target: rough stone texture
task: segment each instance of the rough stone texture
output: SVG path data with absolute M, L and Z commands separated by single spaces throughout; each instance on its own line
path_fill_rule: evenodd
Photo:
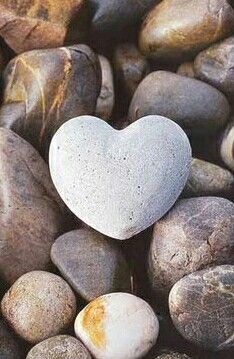
M 4 88 L 3 105 L 0 111 L 0 125 L 13 130 L 29 142 L 42 153 L 47 152 L 51 138 L 58 128 L 66 121 L 76 116 L 87 114 L 93 114 L 95 111 L 97 98 L 100 92 L 101 78 L 98 58 L 88 46 L 84 45 L 78 45 L 70 47 L 45 50 L 35 50 L 22 54 L 15 58 L 9 63 L 4 72 Z
M 158 0 L 143 0 L 139 1 L 133 0 L 90 0 L 91 5 L 93 10 L 93 16 L 91 29 L 93 33 L 100 35 L 104 35 L 113 36 L 116 32 L 120 37 L 120 33 L 124 31 L 126 27 L 132 26 L 137 23 L 152 6 Z
M 88 351 L 79 340 L 71 336 L 65 335 L 60 335 L 47 339 L 33 347 L 27 355 L 26 359 L 91 359 L 91 356 Z
M 134 44 L 128 43 L 124 43 L 117 46 L 115 50 L 113 60 L 115 73 L 119 88 L 123 95 L 128 97 L 130 100 L 139 84 L 143 79 L 150 71 L 150 67 L 148 62 L 146 58 L 142 55 Z
M 234 204 L 226 199 L 215 197 L 201 197 L 195 198 L 179 200 L 166 216 L 155 224 L 149 255 L 149 266 L 148 270 L 151 285 L 155 292 L 162 296 L 166 297 L 172 286 L 182 277 L 197 270 L 205 268 L 214 265 L 234 263 Z
M 54 0 L 1 0 L 0 9 L 0 36 L 4 38 L 5 42 L 17 53 L 19 53 L 38 48 L 45 48 L 58 47 L 64 44 L 67 39 L 72 38 L 77 43 L 83 36 L 82 26 L 78 26 L 83 22 L 85 0 L 63 0 L 62 2 Z M 76 29 L 72 31 L 72 24 L 76 22 Z
M 191 58 L 200 51 L 210 45 L 232 34 L 234 27 L 234 11 L 227 0 L 198 0 L 194 1 L 180 0 L 164 0 L 154 7 L 149 13 L 142 26 L 139 39 L 139 44 L 141 51 L 150 57 L 159 60 L 164 60 L 169 61 L 174 59 L 179 61 L 183 61 L 187 58 Z
M 50 178 L 48 167 L 33 147 L 10 130 L 0 128 L 0 166 L 1 170 L 0 179 L 0 277 L 11 284 L 20 276 L 29 271 L 37 269 L 50 269 L 50 249 L 52 244 L 62 230 L 64 218 L 61 204 Z
M 169 353 L 165 353 L 160 355 L 155 358 L 157 359 L 190 359 L 190 357 L 185 354 L 173 352 L 167 352 Z
M 230 109 L 228 102 L 224 95 L 216 89 L 207 84 L 195 79 L 189 78 L 165 71 L 156 71 L 148 75 L 139 85 L 134 95 L 130 105 L 128 117 L 131 122 L 146 115 L 159 115 L 167 117 L 176 122 L 190 134 L 207 133 L 211 133 L 216 131 L 222 127 L 228 120 Z
M 234 172 L 234 119 L 232 116 L 232 119 L 222 134 L 220 140 L 219 146 L 219 150 L 220 156 L 225 165 L 233 172 Z
M 156 116 L 145 117 L 121 131 L 115 130 L 102 120 L 91 116 L 82 116 L 66 122 L 57 132 L 52 140 L 49 159 L 51 175 L 55 185 L 65 203 L 81 220 L 103 234 L 119 239 L 127 239 L 140 232 L 151 225 L 168 211 L 177 199 L 186 182 L 190 167 L 191 150 L 188 138 L 178 125 L 168 119 Z M 70 171 L 63 170 L 68 167 Z
M 17 340 L 12 334 L 4 323 L 2 319 L 0 319 L 0 358 L 3 359 L 23 359 L 24 357 L 20 345 Z
M 195 77 L 194 68 L 194 63 L 192 62 L 185 62 L 183 63 L 179 66 L 177 70 L 177 74 L 188 77 L 193 78 Z
M 182 195 L 185 197 L 211 196 L 218 196 L 227 198 L 234 199 L 234 177 L 232 173 L 226 169 L 209 162 L 194 158 L 192 159 L 190 174 Z
M 158 336 L 159 328 L 158 320 L 151 307 L 142 299 L 130 294 L 124 293 L 113 293 L 98 298 L 85 307 L 78 315 L 75 322 L 75 330 L 77 337 L 81 339 L 84 344 L 96 359 L 115 359 L 119 358 L 130 359 L 135 359 L 142 358 L 155 344 Z
M 2 314 L 17 334 L 30 343 L 37 343 L 43 340 L 63 332 L 73 322 L 76 312 L 76 299 L 69 285 L 60 277 L 52 273 L 41 271 L 34 271 L 23 275 L 16 281 L 4 296 L 1 303 Z
M 95 115 L 106 120 L 110 120 L 114 106 L 115 101 L 115 97 L 114 82 L 112 69 L 111 65 L 109 61 L 105 56 L 99 55 L 99 59 L 102 72 L 102 82 L 101 89 L 97 102 L 96 108 Z
M 75 230 L 65 234 L 58 238 L 52 247 L 51 254 L 52 261 L 59 270 L 63 276 L 78 294 L 86 300 L 90 301 L 102 295 L 113 292 L 131 292 L 131 275 L 130 270 L 121 250 L 116 242 L 106 238 L 100 234 L 87 229 L 81 229 Z
M 193 273 L 183 278 L 172 287 L 169 298 L 169 306 L 172 319 L 177 329 L 187 340 L 207 349 L 216 350 L 230 349 L 234 347 L 234 338 L 233 334 L 234 326 L 234 265 L 223 265 L 214 267 Z
M 234 96 L 234 35 L 220 43 L 212 46 L 202 52 L 195 58 L 194 65 L 195 76 L 200 79 L 208 83 L 217 88 L 225 94 L 232 100 Z

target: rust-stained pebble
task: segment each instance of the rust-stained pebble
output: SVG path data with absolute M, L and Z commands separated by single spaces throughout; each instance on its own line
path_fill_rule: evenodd
M 179 200 L 176 204 L 168 213 L 167 215 L 155 224 L 149 255 L 148 271 L 151 285 L 155 293 L 166 298 L 171 287 L 182 277 L 195 271 L 201 269 L 214 265 L 234 263 L 234 204 L 229 200 L 217 197 L 199 197 Z
M 174 285 L 170 293 L 169 302 L 170 313 L 175 326 L 184 338 L 193 343 L 205 349 L 210 349 L 216 351 L 227 349 L 233 349 L 234 345 L 234 335 L 233 337 L 234 328 L 234 265 L 222 265 L 195 272 L 183 278 Z
M 98 58 L 88 46 L 84 45 L 76 45 L 74 46 L 43 50 L 35 50 L 24 53 L 13 59 L 6 68 L 3 75 L 3 105 L 0 111 L 0 126 L 11 129 L 29 142 L 43 154 L 47 152 L 51 138 L 56 131 L 63 123 L 72 118 L 81 115 L 94 114 L 97 100 L 100 91 L 101 81 L 101 74 Z
M 60 335 L 47 339 L 41 342 L 32 348 L 25 359 L 91 359 L 91 356 L 88 351 L 79 340 L 71 336 L 67 335 Z
M 31 343 L 38 343 L 45 339 L 61 333 L 71 324 L 75 317 L 76 309 L 76 301 L 75 296 L 67 283 L 60 277 L 51 273 L 43 271 L 34 271 L 23 275 L 16 281 L 4 296 L 1 303 L 2 314 L 9 324 L 17 334 L 25 340 Z
M 201 50 L 218 41 L 232 34 L 234 27 L 234 11 L 228 0 L 198 0 L 194 1 L 178 0 L 163 0 L 152 9 L 143 23 L 140 33 L 139 42 L 140 48 L 146 55 L 155 59 L 167 61 L 174 60 L 182 61 L 194 56 Z
M 64 44 L 69 38 L 76 42 L 84 36 L 82 29 L 83 29 L 82 21 L 84 17 L 85 6 L 85 0 L 62 0 L 64 1 L 48 0 L 1 0 L 0 9 L 0 35 L 11 48 L 17 53 L 25 52 L 32 49 L 58 47 Z M 73 21 L 76 20 L 76 25 L 71 32 Z M 78 26 L 80 22 L 82 26 Z
M 149 305 L 143 300 L 133 295 L 125 293 L 112 293 L 98 298 L 85 307 L 78 315 L 75 322 L 75 330 L 77 337 L 81 339 L 84 344 L 96 359 L 135 359 L 143 357 L 153 346 L 157 339 L 159 328 L 158 319 Z
M 19 277 L 26 272 L 38 269 L 46 270 L 50 268 L 51 264 L 50 259 L 50 249 L 57 236 L 60 234 L 63 228 L 64 216 L 61 203 L 50 177 L 48 167 L 44 161 L 33 147 L 13 132 L 4 128 L 0 128 L 0 166 L 1 170 L 0 191 L 0 240 L 1 244 L 0 257 L 0 277 L 10 284 L 11 284 Z

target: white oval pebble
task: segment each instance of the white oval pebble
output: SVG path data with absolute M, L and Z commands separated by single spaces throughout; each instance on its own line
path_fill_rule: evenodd
M 158 116 L 147 116 L 135 122 L 120 132 L 114 129 L 104 121 L 91 116 L 82 116 L 73 119 L 63 124 L 53 137 L 50 148 L 49 159 L 51 175 L 54 183 L 61 197 L 72 212 L 84 222 L 98 231 L 110 237 L 121 239 L 127 239 L 147 228 L 164 215 L 173 205 L 183 189 L 190 171 L 191 149 L 188 138 L 181 128 L 174 122 L 164 117 Z
M 75 333 L 89 350 L 96 359 L 135 359 L 143 357 L 153 346 L 156 342 L 159 330 L 159 323 L 157 318 L 151 307 L 143 300 L 133 295 L 125 293 L 111 293 L 97 298 L 84 308 L 78 315 L 75 322 Z

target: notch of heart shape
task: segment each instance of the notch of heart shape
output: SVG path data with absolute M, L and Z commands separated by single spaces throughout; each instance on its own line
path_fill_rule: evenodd
M 49 162 L 51 177 L 58 192 L 69 209 L 80 219 L 94 229 L 110 237 L 123 240 L 131 237 L 147 228 L 162 217 L 173 205 L 183 190 L 189 174 L 191 158 L 191 149 L 189 141 L 183 130 L 174 122 L 164 117 L 151 115 L 142 118 L 120 131 L 116 130 L 101 119 L 91 116 L 81 116 L 70 120 L 63 124 L 55 134 L 50 145 Z

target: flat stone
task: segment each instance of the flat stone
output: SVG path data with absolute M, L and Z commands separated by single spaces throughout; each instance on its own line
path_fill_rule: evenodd
M 192 159 L 190 174 L 182 195 L 185 197 L 213 196 L 218 196 L 227 198 L 234 199 L 234 177 L 232 173 L 228 170 L 212 163 L 195 158 Z
M 0 35 L 11 48 L 17 53 L 19 53 L 39 48 L 50 48 L 62 46 L 69 38 L 73 37 L 73 38 L 77 44 L 84 36 L 82 29 L 81 31 L 84 15 L 85 5 L 85 0 L 67 0 L 62 3 L 55 0 L 45 0 L 36 2 L 33 0 L 21 1 L 1 0 L 0 11 Z M 76 23 L 75 31 L 71 32 L 71 25 L 75 17 Z
M 223 265 L 213 267 L 200 271 L 195 272 L 183 278 L 174 285 L 170 293 L 169 302 L 170 313 L 175 326 L 180 333 L 184 337 L 189 341 L 203 348 L 218 351 L 229 349 L 233 349 L 234 345 L 234 338 L 233 334 L 234 324 L 234 265 Z
M 101 82 L 101 73 L 98 58 L 88 46 L 84 45 L 76 45 L 62 48 L 40 50 L 36 50 L 24 53 L 12 59 L 6 67 L 3 75 L 4 79 L 3 94 L 3 103 L 0 110 L 0 126 L 11 129 L 29 142 L 44 155 L 46 155 L 53 135 L 60 126 L 66 121 L 76 116 L 94 114 L 96 106 L 96 102 L 100 92 Z
M 115 358 L 134 359 L 142 358 L 155 344 L 158 336 L 159 329 L 159 325 L 157 317 L 150 306 L 142 299 L 130 294 L 124 293 L 112 293 L 98 298 L 85 307 L 78 315 L 75 322 L 75 333 L 82 341 L 96 359 L 111 359 Z
M 51 175 L 55 185 L 61 197 L 73 213 L 84 222 L 98 231 L 108 236 L 119 239 L 127 239 L 147 228 L 164 215 L 176 201 L 186 182 L 190 167 L 191 151 L 189 142 L 185 134 L 179 126 L 168 119 L 157 116 L 151 116 L 143 118 L 121 131 L 115 130 L 105 122 L 97 118 L 89 116 L 84 116 L 67 121 L 57 132 L 53 138 L 51 145 L 49 158 Z M 69 167 L 69 171 L 63 170 Z
M 149 253 L 148 270 L 151 285 L 157 295 L 167 298 L 168 293 L 172 286 L 181 278 L 200 269 L 206 268 L 214 265 L 227 264 L 232 264 L 234 261 L 234 204 L 226 199 L 215 197 L 199 197 L 179 200 L 166 216 L 156 223 L 154 227 L 154 231 Z
M 23 275 L 16 281 L 4 296 L 1 303 L 1 310 L 4 317 L 19 336 L 25 340 L 33 344 L 41 342 L 43 340 L 61 333 L 71 325 L 74 319 L 76 312 L 76 298 L 68 284 L 60 277 L 51 273 L 43 271 L 33 271 Z
M 208 83 L 222 91 L 226 96 L 232 100 L 234 95 L 234 70 L 233 72 L 234 64 L 234 36 L 233 36 L 219 43 L 212 46 L 198 54 L 199 55 L 195 58 L 194 65 L 195 76 L 203 81 Z
M 64 219 L 63 207 L 52 183 L 49 172 L 48 167 L 44 161 L 33 147 L 13 132 L 4 128 L 0 128 L 0 160 L 1 176 L 0 185 L 0 196 L 1 200 L 0 207 L 0 277 L 10 284 L 23 274 L 36 269 L 41 269 L 45 270 L 51 268 L 50 253 L 50 249 L 54 241 L 62 231 Z
M 51 254 L 52 261 L 59 270 L 63 276 L 78 294 L 86 300 L 90 301 L 104 294 L 115 292 L 127 292 L 131 291 L 131 275 L 130 270 L 122 252 L 116 241 L 105 238 L 103 235 L 87 229 L 78 229 L 65 234 L 58 238 L 52 247 Z
M 26 358 L 27 359 L 85 359 L 91 359 L 91 356 L 88 351 L 79 340 L 71 336 L 65 335 L 59 335 L 54 337 L 47 339 L 38 344 L 31 349 Z
M 18 341 L 11 332 L 5 324 L 1 318 L 0 323 L 0 358 L 3 359 L 22 359 L 26 357 L 23 355 L 23 351 L 21 350 L 22 344 L 20 345 Z
M 160 61 L 185 61 L 186 59 L 193 58 L 198 52 L 212 44 L 232 34 L 234 27 L 234 11 L 229 0 L 200 0 L 192 1 L 170 0 L 163 0 L 151 10 L 143 23 L 140 33 L 139 40 L 139 45 L 142 52 L 148 56 Z
M 199 80 L 183 76 L 167 71 L 157 71 L 149 74 L 139 85 L 134 95 L 129 108 L 128 118 L 132 122 L 146 115 L 158 115 L 167 117 L 176 122 L 190 135 L 205 134 L 209 134 L 214 133 L 221 129 L 229 119 L 230 107 L 226 98 L 221 92 L 209 85 Z

